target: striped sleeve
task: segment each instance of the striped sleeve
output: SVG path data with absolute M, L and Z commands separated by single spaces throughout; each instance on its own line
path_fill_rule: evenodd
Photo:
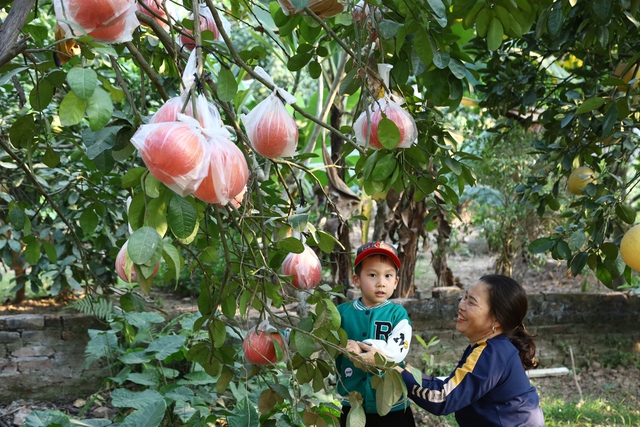
M 495 384 L 495 380 L 491 378 L 491 357 L 483 354 L 487 346 L 486 342 L 480 342 L 470 353 L 462 365 L 457 368 L 447 379 L 441 380 L 433 377 L 423 376 L 422 384 L 418 384 L 410 372 L 404 370 L 402 377 L 405 382 L 411 399 L 420 407 L 436 415 L 446 415 L 457 411 L 473 403 L 492 389 Z

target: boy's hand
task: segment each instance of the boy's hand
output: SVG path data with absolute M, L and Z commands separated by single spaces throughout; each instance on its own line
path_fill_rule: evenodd
M 381 352 L 376 348 L 368 344 L 361 342 L 357 342 L 360 348 L 361 352 L 361 359 L 366 363 L 371 365 L 375 365 L 375 353 L 379 353 L 384 356 L 386 355 Z
M 362 348 L 358 345 L 362 343 L 352 340 L 348 340 L 348 342 L 345 348 L 348 352 L 359 354 L 362 352 L 361 349 Z

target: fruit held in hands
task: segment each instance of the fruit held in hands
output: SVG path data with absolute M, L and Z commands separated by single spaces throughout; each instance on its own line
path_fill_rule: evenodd
M 305 249 L 301 254 L 290 253 L 285 259 L 282 266 L 282 271 L 284 275 L 293 275 L 292 283 L 294 287 L 303 290 L 307 290 L 315 287 L 320 283 L 322 275 L 322 269 L 320 261 L 315 252 L 309 246 L 305 245 Z
M 267 365 L 275 363 L 279 360 L 275 345 L 279 345 L 281 351 L 280 354 L 284 356 L 285 350 L 285 346 L 282 338 L 280 334 L 276 332 L 269 333 L 252 328 L 245 338 L 243 345 L 243 350 L 247 361 L 253 364 L 260 365 Z

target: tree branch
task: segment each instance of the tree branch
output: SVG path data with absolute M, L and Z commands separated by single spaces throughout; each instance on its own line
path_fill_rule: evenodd
M 29 14 L 34 5 L 36 0 L 15 0 L 8 15 L 0 28 L 0 66 L 17 56 L 20 52 L 26 48 L 26 41 L 23 46 L 24 39 L 17 43 L 13 43 L 18 37 L 27 20 Z
M 270 90 L 274 90 L 274 85 L 266 81 L 253 71 L 254 70 L 244 62 L 235 49 L 229 37 L 226 33 L 217 10 L 211 0 L 206 0 L 207 5 L 211 11 L 217 27 L 235 62 L 238 66 L 242 68 L 250 75 Z M 291 104 L 291 107 L 299 114 L 309 120 L 325 128 L 356 148 L 359 152 L 364 153 L 364 150 L 356 144 L 348 137 L 338 130 L 326 123 L 322 122 L 309 114 L 296 104 Z

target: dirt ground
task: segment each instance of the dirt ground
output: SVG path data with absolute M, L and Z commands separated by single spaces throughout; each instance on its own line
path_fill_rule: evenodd
M 608 369 L 595 364 L 591 367 L 578 371 L 575 377 L 571 375 L 531 379 L 541 396 L 552 396 L 564 399 L 567 402 L 579 402 L 581 391 L 584 396 L 604 397 L 618 401 L 634 401 L 640 408 L 640 370 L 634 367 L 628 368 Z M 551 260 L 539 268 L 530 268 L 525 271 L 514 271 L 514 275 L 525 288 L 528 294 L 544 293 L 603 292 L 612 292 L 602 285 L 598 285 L 593 276 L 579 277 L 567 277 L 565 265 Z M 78 396 L 74 398 L 48 402 L 28 401 L 16 401 L 8 405 L 0 406 L 0 427 L 17 426 L 22 425 L 27 414 L 34 410 L 56 409 L 76 417 L 85 407 L 84 417 L 99 418 L 111 418 L 115 413 L 114 409 L 109 407 L 107 394 L 87 405 L 90 396 Z M 493 259 L 486 255 L 452 255 L 449 259 L 449 264 L 454 274 L 463 286 L 469 286 L 484 274 L 493 273 Z M 0 305 L 0 315 L 23 313 L 54 313 L 62 311 L 68 302 L 50 299 L 32 299 L 19 306 L 8 304 Z M 156 294 L 155 300 L 165 310 L 189 311 L 198 309 L 194 298 L 177 298 L 168 293 Z M 429 254 L 421 253 L 416 272 L 416 288 L 421 289 L 429 289 L 434 286 L 435 278 L 429 263 Z M 421 410 L 416 410 L 416 417 L 420 426 L 443 426 L 448 425 Z

